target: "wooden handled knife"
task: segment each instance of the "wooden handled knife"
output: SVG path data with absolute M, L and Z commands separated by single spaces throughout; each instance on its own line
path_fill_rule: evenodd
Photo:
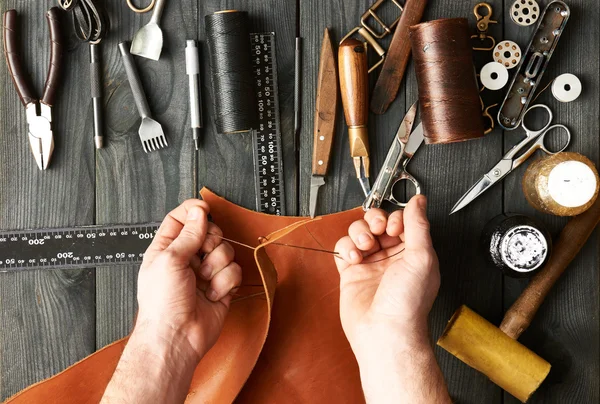
M 336 114 L 338 102 L 338 81 L 337 68 L 332 45 L 328 30 L 326 27 L 323 37 L 320 56 L 320 63 L 318 76 L 314 131 L 312 172 L 310 194 L 309 208 L 311 217 L 315 218 L 318 192 L 319 189 L 325 182 L 324 178 L 327 173 L 335 131 L 336 119 Z

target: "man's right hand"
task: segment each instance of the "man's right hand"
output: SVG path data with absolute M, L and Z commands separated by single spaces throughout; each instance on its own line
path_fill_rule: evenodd
M 339 240 L 335 248 L 339 255 L 336 262 L 340 275 L 340 313 L 342 326 L 359 363 L 366 401 L 377 402 L 445 403 L 450 401 L 429 341 L 427 319 L 440 285 L 440 278 L 438 260 L 432 244 L 426 212 L 426 197 L 418 195 L 411 199 L 404 211 L 397 211 L 389 215 L 384 210 L 372 209 L 365 213 L 364 219 L 351 224 L 347 236 Z

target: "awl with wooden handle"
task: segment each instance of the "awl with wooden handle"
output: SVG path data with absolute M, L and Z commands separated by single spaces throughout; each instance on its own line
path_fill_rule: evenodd
M 320 187 L 326 183 L 324 179 L 327 174 L 333 140 L 335 134 L 336 122 L 336 116 L 338 101 L 338 85 L 337 68 L 333 48 L 327 27 L 324 33 L 321 49 L 320 61 L 317 85 L 317 93 L 315 109 L 314 137 L 313 142 L 313 156 L 309 208 L 311 217 L 315 218 L 318 192 Z
M 552 287 L 584 245 L 600 221 L 600 197 L 589 210 L 571 219 L 562 231 L 560 237 L 553 250 L 551 258 L 542 270 L 534 276 L 520 296 L 506 313 L 499 329 L 465 306 L 460 307 L 450 320 L 447 327 L 437 343 L 442 347 L 470 366 L 480 371 L 505 390 L 523 402 L 527 401 L 544 380 L 549 372 L 551 365 L 516 340 L 528 327 Z
M 347 38 L 340 43 L 338 54 L 338 61 L 342 102 L 348 130 L 351 157 L 353 158 L 356 175 L 366 196 L 370 193 L 369 172 L 369 150 L 367 122 L 368 118 L 368 77 L 367 54 L 367 44 L 353 38 Z

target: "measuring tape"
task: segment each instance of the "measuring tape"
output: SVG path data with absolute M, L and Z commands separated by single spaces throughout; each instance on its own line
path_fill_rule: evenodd
M 258 105 L 258 118 L 259 128 L 253 132 L 255 173 L 255 179 L 257 210 L 264 213 L 279 215 L 285 215 L 285 192 L 284 185 L 279 108 L 275 38 L 275 33 L 251 33 L 251 52 Z
M 108 265 L 114 265 L 137 264 L 141 263 L 145 252 L 155 235 L 160 223 L 147 223 L 149 224 L 89 226 L 66 228 L 0 232 L 0 272 L 6 272 L 32 269 L 85 268 Z

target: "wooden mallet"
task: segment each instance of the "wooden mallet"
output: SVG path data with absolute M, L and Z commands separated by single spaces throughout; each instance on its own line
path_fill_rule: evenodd
M 545 379 L 550 370 L 550 364 L 517 341 L 518 337 L 526 330 L 551 288 L 583 246 L 600 220 L 600 198 L 598 198 L 589 210 L 571 219 L 562 231 L 549 261 L 541 271 L 535 275 L 520 296 L 506 313 L 499 329 L 465 306 L 460 307 L 452 317 L 437 344 L 467 364 L 483 373 L 499 386 L 523 402 L 527 401 Z

